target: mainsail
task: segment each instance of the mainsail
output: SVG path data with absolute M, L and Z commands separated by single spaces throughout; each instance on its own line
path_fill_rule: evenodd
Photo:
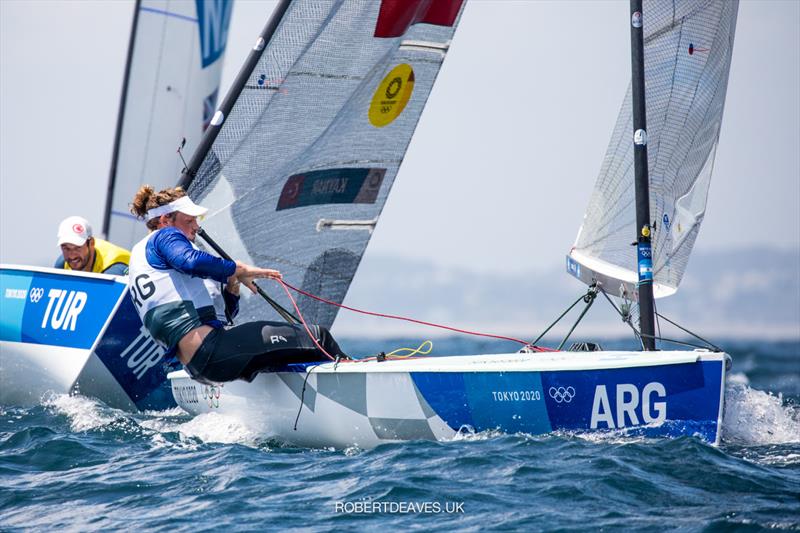
M 654 297 L 672 295 L 679 286 L 704 215 L 725 101 L 738 7 L 737 0 L 685 0 L 679 1 L 645 0 L 643 9 L 648 161 L 650 181 L 650 216 L 652 227 Z M 635 226 L 632 106 L 629 86 L 576 242 L 567 259 L 568 271 L 588 284 L 597 279 L 612 294 L 624 293 L 628 298 L 637 299 L 637 262 L 635 242 L 638 233 Z
M 173 185 L 183 165 L 175 152 L 182 138 L 186 139 L 186 151 L 192 151 L 197 147 L 216 107 L 224 53 L 233 0 L 139 0 L 136 4 L 115 144 L 103 231 L 114 244 L 129 248 L 144 236 L 147 230 L 143 224 L 130 214 L 128 205 L 141 185 L 147 183 L 159 190 Z
M 248 78 L 229 113 L 218 112 L 211 124 L 221 128 L 190 182 L 189 195 L 211 209 L 202 226 L 237 259 L 280 270 L 287 281 L 317 295 L 338 302 L 343 300 L 390 190 L 455 31 L 462 8 L 462 0 L 286 1 L 278 7 L 280 18 L 268 44 L 259 38 L 255 67 L 240 74 Z M 337 309 L 301 296 L 298 303 L 305 319 L 330 327 Z M 270 318 L 270 310 L 262 301 L 242 299 L 243 319 Z M 286 307 L 292 308 L 279 287 L 265 283 L 263 288 Z

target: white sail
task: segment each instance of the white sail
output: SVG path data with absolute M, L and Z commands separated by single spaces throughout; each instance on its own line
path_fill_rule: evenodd
M 224 53 L 233 0 L 140 0 L 136 6 L 128 69 L 119 119 L 117 139 L 110 180 L 108 204 L 103 230 L 112 242 L 128 249 L 145 235 L 147 229 L 129 213 L 129 204 L 141 184 L 150 184 L 159 189 L 174 186 L 183 167 L 176 151 L 182 138 L 186 138 L 185 150 L 189 153 L 195 149 L 212 117 L 217 101 Z
M 339 303 L 343 300 L 397 173 L 455 31 L 462 6 L 462 0 L 396 2 L 392 1 L 330 0 L 286 3 L 279 25 L 263 51 L 228 116 L 218 113 L 221 128 L 189 188 L 189 195 L 212 209 L 202 226 L 236 258 L 279 269 L 289 283 Z M 337 309 L 303 297 L 299 301 L 303 315 L 309 320 L 330 327 Z M 242 299 L 242 320 L 274 317 L 262 301 Z M 287 309 L 292 306 L 276 285 L 264 284 L 264 288 Z
M 675 2 L 644 0 L 643 15 L 648 157 L 653 251 L 654 295 L 659 298 L 674 293 L 678 288 L 703 219 L 725 101 L 738 7 L 737 0 L 699 0 Z M 638 281 L 636 247 L 631 244 L 636 240 L 631 90 L 629 86 L 580 231 L 568 258 L 568 271 L 588 283 L 597 279 L 612 295 L 624 291 L 631 298 L 637 298 L 636 285 Z

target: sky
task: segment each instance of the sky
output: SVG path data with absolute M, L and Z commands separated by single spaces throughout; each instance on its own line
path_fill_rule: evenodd
M 627 2 L 472 0 L 468 5 L 365 257 L 391 254 L 484 272 L 535 272 L 561 265 L 577 233 L 630 77 Z M 134 2 L 0 0 L 0 263 L 50 265 L 59 252 L 55 235 L 59 221 L 70 214 L 82 214 L 100 228 Z M 763 245 L 800 250 L 800 2 L 792 0 L 741 2 L 727 100 L 706 218 L 695 247 L 710 251 Z M 235 0 L 221 89 L 225 93 L 272 9 L 273 2 Z

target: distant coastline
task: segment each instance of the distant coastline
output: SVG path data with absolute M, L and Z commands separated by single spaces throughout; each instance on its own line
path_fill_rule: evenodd
M 445 267 L 426 260 L 374 254 L 364 258 L 345 301 L 349 305 L 373 311 L 401 315 L 462 328 L 507 335 L 537 335 L 581 295 L 584 287 L 561 269 L 552 268 L 529 274 L 510 274 L 494 272 L 474 272 L 467 269 Z M 696 252 L 691 259 L 680 289 L 676 295 L 657 302 L 659 312 L 698 333 L 716 338 L 747 339 L 800 339 L 800 247 L 781 249 L 759 246 L 724 251 Z M 371 337 L 408 336 L 441 337 L 451 335 L 446 331 L 341 311 L 334 326 L 337 335 Z M 598 300 L 577 331 L 578 336 L 616 339 L 631 333 L 607 302 Z M 554 330 L 554 337 L 565 334 L 578 315 L 574 310 Z M 683 334 L 663 323 L 665 337 L 684 338 Z

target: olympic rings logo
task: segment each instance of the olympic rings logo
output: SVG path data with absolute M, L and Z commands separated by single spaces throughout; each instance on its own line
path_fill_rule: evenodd
M 576 390 L 571 386 L 565 387 L 550 387 L 548 392 L 551 398 L 557 402 L 555 403 L 570 403 L 574 397 Z
M 31 289 L 29 294 L 29 298 L 32 303 L 38 303 L 44 295 L 44 289 L 42 288 L 34 288 L 32 289 Z
M 219 408 L 219 400 L 221 393 L 221 386 L 209 386 L 205 385 L 203 388 L 203 397 L 207 403 L 210 408 Z

